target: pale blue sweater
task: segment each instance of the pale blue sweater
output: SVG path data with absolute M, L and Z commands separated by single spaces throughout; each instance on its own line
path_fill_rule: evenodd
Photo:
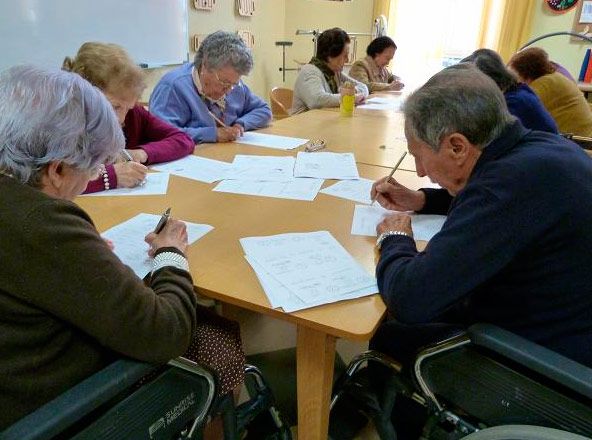
M 216 123 L 208 111 L 208 104 L 201 99 L 193 82 L 192 75 L 192 63 L 187 63 L 165 74 L 155 88 L 151 95 L 149 104 L 150 112 L 163 119 L 186 132 L 196 143 L 213 142 L 217 141 Z M 265 127 L 271 119 L 271 110 L 268 104 L 253 93 L 241 80 L 238 85 L 227 94 L 225 110 L 221 117 L 227 125 L 233 125 L 237 123 L 243 126 L 246 131 Z

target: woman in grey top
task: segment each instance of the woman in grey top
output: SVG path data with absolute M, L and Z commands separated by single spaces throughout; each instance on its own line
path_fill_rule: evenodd
M 309 63 L 303 66 L 296 81 L 294 88 L 293 102 L 291 112 L 293 114 L 312 109 L 327 107 L 338 107 L 340 103 L 339 86 L 347 81 L 353 82 L 356 90 L 355 98 L 356 104 L 363 102 L 368 93 L 368 88 L 362 83 L 346 75 L 342 71 L 344 66 L 348 59 L 350 39 L 346 32 L 339 28 L 332 28 L 321 33 L 318 38 L 316 56 L 311 59 Z

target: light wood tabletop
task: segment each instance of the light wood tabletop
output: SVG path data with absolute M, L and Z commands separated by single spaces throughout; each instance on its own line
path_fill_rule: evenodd
M 271 307 L 254 273 L 244 258 L 239 238 L 283 233 L 328 230 L 369 273 L 373 273 L 375 268 L 374 237 L 351 236 L 350 231 L 355 202 L 319 193 L 313 202 L 288 200 L 213 192 L 214 184 L 207 184 L 171 175 L 167 194 L 159 196 L 95 197 L 79 197 L 76 202 L 90 214 L 99 230 L 103 231 L 143 212 L 159 214 L 170 205 L 174 217 L 187 221 L 212 225 L 215 229 L 189 247 L 188 256 L 191 272 L 197 289 L 206 295 L 224 302 L 294 323 L 297 327 L 297 388 L 299 437 L 312 440 L 327 438 L 330 393 L 332 382 L 336 337 L 365 341 L 370 338 L 385 314 L 385 306 L 378 295 L 336 303 L 288 314 Z M 276 150 L 229 144 L 199 146 L 196 154 L 230 161 L 235 154 L 287 154 Z M 421 179 L 411 172 L 399 170 L 395 175 L 398 181 L 412 188 L 418 188 L 428 183 L 427 179 Z M 377 179 L 389 173 L 384 168 L 368 165 L 358 164 L 361 177 Z M 327 179 L 325 186 L 336 182 Z
M 312 110 L 278 121 L 274 121 L 272 125 L 260 131 L 265 133 L 311 139 L 324 139 L 328 145 L 324 151 L 345 152 L 353 152 L 358 163 L 387 167 L 393 167 L 407 147 L 404 131 L 403 117 L 399 112 L 396 117 L 386 118 L 363 115 L 355 115 L 351 117 L 343 117 L 337 112 L 321 110 Z M 415 171 L 415 164 L 412 156 L 408 155 L 399 168 L 403 170 Z

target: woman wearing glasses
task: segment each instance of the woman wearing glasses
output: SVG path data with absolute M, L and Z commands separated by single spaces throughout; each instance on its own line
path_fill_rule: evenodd
M 196 143 L 234 141 L 246 131 L 265 127 L 271 119 L 271 110 L 268 104 L 259 97 L 253 94 L 241 80 L 241 76 L 246 75 L 252 70 L 253 59 L 250 51 L 240 37 L 234 33 L 218 31 L 207 36 L 200 45 L 193 63 L 188 63 L 164 75 L 155 88 L 150 99 L 150 111 L 183 130 L 192 137 Z

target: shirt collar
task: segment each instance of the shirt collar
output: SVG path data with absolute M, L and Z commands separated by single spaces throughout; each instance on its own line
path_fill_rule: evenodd
M 218 105 L 223 112 L 226 104 L 226 95 L 222 96 L 219 100 L 214 100 L 208 97 L 203 91 L 203 87 L 201 81 L 199 77 L 198 70 L 193 65 L 191 73 L 193 81 L 199 95 L 210 103 Z

